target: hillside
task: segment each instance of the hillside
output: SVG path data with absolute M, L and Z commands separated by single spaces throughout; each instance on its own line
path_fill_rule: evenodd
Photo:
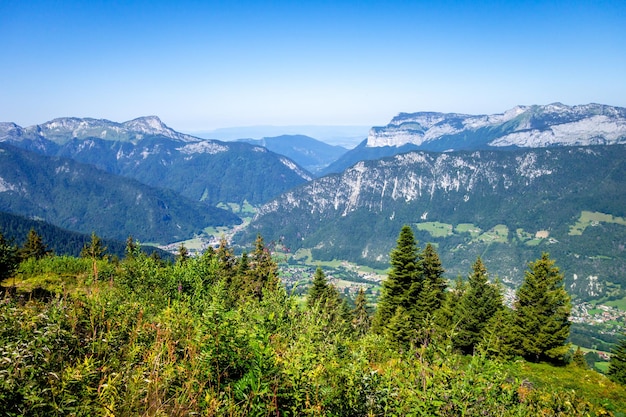
M 91 242 L 91 235 L 79 233 L 60 228 L 44 221 L 31 219 L 25 217 L 4 212 L 0 212 L 0 231 L 5 238 L 10 241 L 19 246 L 23 245 L 30 230 L 33 229 L 41 237 L 44 244 L 57 255 L 79 256 L 85 244 Z M 125 241 L 106 239 L 101 239 L 107 254 L 121 258 L 125 256 L 126 245 Z M 153 246 L 145 245 L 141 245 L 143 250 L 149 253 L 156 252 L 161 258 L 168 259 L 172 257 L 170 253 Z
M 238 224 L 242 221 L 230 212 L 182 197 L 172 191 L 150 187 L 137 181 L 113 175 L 89 165 L 81 164 L 70 159 L 44 156 L 17 148 L 5 143 L 0 143 L 0 210 L 27 217 L 41 219 L 63 228 L 88 234 L 96 232 L 99 236 L 123 241 L 130 235 L 144 242 L 166 243 L 191 237 L 206 227 Z
M 621 298 L 626 295 L 626 252 L 622 246 L 626 235 L 626 145 L 545 148 L 531 150 L 434 153 L 424 151 L 407 153 L 375 161 L 363 161 L 342 173 L 321 178 L 291 191 L 261 207 L 242 242 L 259 232 L 269 240 L 280 241 L 293 252 L 301 248 L 310 248 L 315 259 L 340 259 L 386 268 L 394 232 L 403 224 L 412 224 L 420 241 L 437 243 L 448 277 L 465 276 L 470 268 L 466 260 L 481 255 L 491 273 L 512 284 L 520 282 L 526 263 L 544 251 L 552 253 L 566 273 L 567 284 L 572 293 L 584 298 L 607 296 Z
M 211 205 L 226 202 L 259 204 L 311 179 L 310 175 L 287 157 L 273 153 L 264 148 L 243 143 L 232 143 L 201 139 L 173 131 L 153 116 L 120 123 L 97 119 L 62 118 L 39 125 L 23 128 L 12 123 L 0 123 L 0 141 L 49 156 L 60 156 L 70 158 L 82 163 L 91 164 L 110 173 L 135 179 L 151 186 L 170 189 L 190 199 L 204 201 Z

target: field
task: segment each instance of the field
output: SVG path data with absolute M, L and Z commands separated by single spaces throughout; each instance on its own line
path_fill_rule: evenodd
M 601 222 L 608 223 L 612 223 L 624 225 L 626 226 L 626 219 L 621 217 L 617 217 L 607 214 L 596 212 L 583 211 L 578 221 L 574 225 L 570 227 L 569 235 L 581 235 L 587 227 L 591 226 L 595 226 Z

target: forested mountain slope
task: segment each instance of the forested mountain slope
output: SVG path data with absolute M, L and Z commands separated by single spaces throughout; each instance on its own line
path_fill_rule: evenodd
M 411 152 L 380 160 L 360 162 L 342 173 L 323 177 L 289 192 L 263 206 L 252 223 L 247 238 L 259 232 L 269 240 L 280 240 L 293 251 L 302 248 L 311 248 L 316 259 L 342 259 L 383 267 L 388 264 L 389 243 L 402 224 L 413 224 L 419 241 L 436 243 L 449 276 L 466 275 L 469 268 L 467 260 L 481 254 L 490 271 L 505 281 L 519 282 L 526 263 L 546 250 L 554 256 L 565 271 L 568 288 L 575 294 L 585 297 L 613 294 L 622 297 L 626 288 L 625 274 L 626 268 L 626 145 L 544 148 L 531 150 L 456 152 L 449 153 Z
M 63 228 L 88 234 L 95 232 L 100 236 L 124 241 L 130 235 L 144 242 L 167 243 L 188 238 L 208 226 L 231 225 L 241 223 L 240 219 L 230 212 L 182 197 L 172 191 L 154 188 L 134 180 L 114 175 L 91 166 L 67 158 L 49 157 L 20 149 L 6 143 L 0 143 L 0 210 L 28 217 L 41 219 Z

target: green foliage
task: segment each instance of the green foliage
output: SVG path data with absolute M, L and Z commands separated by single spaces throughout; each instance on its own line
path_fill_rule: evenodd
M 501 291 L 498 285 L 489 283 L 488 278 L 487 270 L 479 256 L 473 265 L 471 273 L 468 280 L 468 285 L 458 305 L 460 311 L 457 315 L 459 319 L 454 340 L 454 345 L 466 354 L 471 354 L 484 337 L 483 331 L 487 326 L 492 318 L 503 308 Z
M 18 248 L 11 242 L 6 240 L 1 231 L 0 234 L 0 281 L 1 281 L 11 276 L 18 264 L 19 259 L 17 254 Z
M 397 246 L 392 251 L 390 255 L 391 261 L 391 269 L 386 280 L 382 282 L 382 293 L 378 303 L 376 314 L 374 320 L 374 329 L 382 332 L 387 323 L 396 315 L 396 311 L 400 306 L 406 311 L 414 306 L 421 288 L 421 282 L 422 276 L 421 265 L 418 254 L 419 249 L 417 246 L 411 227 L 405 224 L 401 230 L 397 242 Z
M 621 384 L 626 385 L 626 333 L 618 345 L 612 352 L 611 358 L 607 374 L 612 380 Z
M 42 238 L 32 227 L 27 235 L 26 241 L 22 247 L 18 251 L 18 255 L 22 261 L 31 258 L 40 259 L 52 253 L 43 242 Z
M 592 392 L 588 385 L 583 393 L 567 385 L 593 376 L 570 367 L 570 379 L 550 384 L 528 383 L 529 374 L 517 364 L 491 360 L 481 353 L 470 357 L 455 354 L 449 337 L 424 337 L 434 331 L 427 319 L 416 329 L 403 305 L 396 309 L 385 331 L 398 332 L 392 338 L 355 326 L 358 315 L 346 314 L 346 304 L 337 297 L 306 307 L 279 284 L 262 285 L 260 297 L 245 283 L 272 277 L 271 255 L 261 240 L 258 254 L 252 255 L 249 264 L 234 256 L 227 244 L 175 264 L 153 259 L 138 248 L 117 264 L 105 259 L 98 260 L 100 275 L 110 275 L 110 280 L 90 281 L 91 259 L 60 257 L 33 258 L 21 264 L 17 275 L 27 280 L 46 275 L 50 296 L 43 298 L 6 295 L 0 302 L 0 414 L 10 416 L 114 415 L 223 416 L 272 415 L 295 416 L 399 416 L 409 415 L 468 416 L 603 415 L 619 406 L 624 393 L 607 379 L 602 392 Z M 356 311 L 365 311 L 365 295 L 361 292 Z M 459 301 L 463 292 L 461 285 L 451 292 Z
M 563 286 L 563 276 L 550 258 L 545 252 L 540 259 L 530 264 L 526 272 L 524 281 L 516 293 L 514 329 L 516 333 L 519 354 L 527 359 L 536 361 L 543 360 L 560 361 L 569 349 L 566 343 L 569 333 L 570 324 L 569 317 L 571 309 L 570 298 Z

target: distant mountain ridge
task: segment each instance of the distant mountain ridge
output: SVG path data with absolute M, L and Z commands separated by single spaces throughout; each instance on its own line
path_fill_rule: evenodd
M 201 200 L 213 205 L 224 202 L 260 204 L 293 187 L 309 181 L 313 176 L 288 158 L 254 145 L 202 139 L 174 131 L 161 122 L 156 116 L 138 118 L 124 123 L 117 123 L 102 119 L 61 118 L 39 125 L 23 128 L 13 123 L 0 123 L 0 142 L 7 142 L 24 149 L 34 151 L 49 156 L 61 156 L 92 165 L 114 174 L 136 179 L 153 187 L 168 188 L 194 200 Z
M 156 116 L 146 116 L 137 118 L 123 123 L 119 123 L 104 119 L 68 117 L 55 119 L 45 123 L 24 128 L 12 123 L 0 123 L 0 142 L 15 135 L 30 139 L 40 136 L 58 144 L 62 145 L 73 139 L 99 138 L 106 140 L 126 142 L 136 142 L 147 136 L 157 135 L 184 142 L 194 142 L 199 139 L 186 134 L 177 132 L 167 126 Z M 7 133 L 12 129 L 11 136 Z
M 323 173 L 333 173 L 342 171 L 360 160 L 376 159 L 412 150 L 445 151 L 473 150 L 501 148 L 534 148 L 558 146 L 582 146 L 626 143 L 626 108 L 597 104 L 570 106 L 559 103 L 546 105 L 518 106 L 503 113 L 491 115 L 472 115 L 453 113 L 421 112 L 413 113 L 399 113 L 387 126 L 371 128 L 366 140 L 326 169 Z
M 239 141 L 261 146 L 279 154 L 284 155 L 288 157 L 310 172 L 315 173 L 319 172 L 336 160 L 342 155 L 347 152 L 347 149 L 339 146 L 334 146 L 304 135 L 282 135 L 275 137 L 265 137 L 261 139 L 240 139 Z

